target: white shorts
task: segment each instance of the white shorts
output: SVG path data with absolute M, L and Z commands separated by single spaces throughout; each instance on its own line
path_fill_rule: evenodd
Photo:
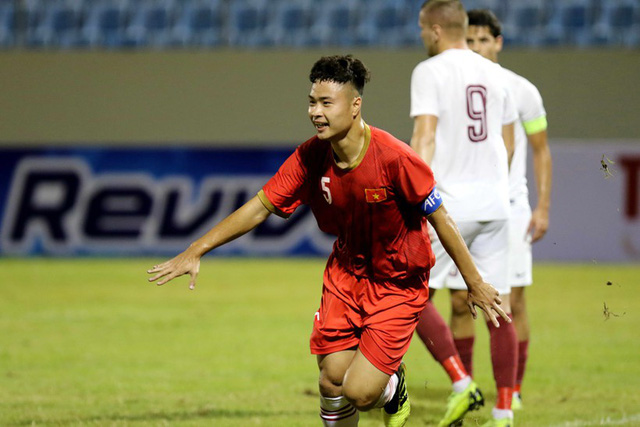
M 501 295 L 506 295 L 510 293 L 510 287 L 507 280 L 508 262 L 508 244 L 509 232 L 507 219 L 487 222 L 466 221 L 456 222 L 463 238 L 469 249 L 475 264 L 484 280 L 496 288 Z M 433 251 L 436 258 L 436 262 L 430 273 L 429 287 L 433 289 L 440 289 L 445 288 L 467 290 L 466 285 L 462 279 L 456 280 L 449 275 L 453 272 L 459 277 L 453 261 L 446 252 L 434 231 L 430 228 L 430 233 Z
M 510 206 L 509 233 L 509 256 L 508 279 L 510 286 L 515 287 L 520 287 L 532 285 L 532 255 L 531 236 L 528 232 L 528 229 L 532 214 L 527 195 L 525 194 L 512 201 Z

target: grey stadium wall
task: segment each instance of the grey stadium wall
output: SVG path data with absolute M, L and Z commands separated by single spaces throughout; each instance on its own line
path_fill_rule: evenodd
M 140 52 L 115 51 L 111 52 L 79 51 L 64 52 L 0 51 L 0 145 L 101 143 L 122 144 L 262 144 L 295 145 L 313 134 L 306 116 L 306 95 L 309 89 L 308 72 L 314 61 L 321 55 L 347 52 L 335 49 L 297 51 L 233 51 L 229 50 Z M 640 50 L 507 50 L 501 56 L 502 64 L 527 77 L 538 86 L 544 98 L 553 139 L 638 139 L 640 135 L 636 123 L 640 114 Z M 410 75 L 414 66 L 426 57 L 422 49 L 404 50 L 354 50 L 349 52 L 361 58 L 372 69 L 372 81 L 365 91 L 364 117 L 369 122 L 408 141 L 413 126 L 408 116 Z

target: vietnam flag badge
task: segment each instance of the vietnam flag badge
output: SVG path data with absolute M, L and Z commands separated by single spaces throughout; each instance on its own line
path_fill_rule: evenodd
M 378 203 L 386 200 L 387 198 L 386 188 L 380 188 L 378 189 L 365 189 L 365 194 L 366 202 L 369 203 Z

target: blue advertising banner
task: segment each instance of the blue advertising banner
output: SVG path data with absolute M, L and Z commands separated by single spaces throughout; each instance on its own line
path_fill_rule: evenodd
M 156 148 L 60 147 L 48 148 L 0 149 L 0 255 L 25 256 L 35 255 L 56 256 L 94 255 L 105 256 L 158 255 L 169 256 L 177 253 L 256 194 L 263 185 L 293 151 L 293 147 L 193 148 Z M 635 262 L 640 261 L 640 142 L 597 141 L 587 144 L 581 141 L 566 141 L 551 145 L 554 169 L 550 226 L 546 236 L 533 247 L 535 259 L 559 261 Z M 250 233 L 214 251 L 215 254 L 257 256 L 328 255 L 335 238 L 320 232 L 310 210 L 302 205 L 287 221 L 274 215 Z M 529 166 L 529 185 L 533 207 L 535 203 L 533 168 Z
M 0 255 L 46 255 L 63 256 L 86 255 L 169 255 L 181 250 L 257 193 L 264 184 L 292 152 L 294 148 L 97 148 L 54 148 L 2 149 L 0 156 Z M 245 236 L 216 250 L 216 254 L 261 256 L 306 255 L 325 255 L 330 251 L 334 238 L 319 231 L 310 210 L 303 206 L 287 220 L 272 215 L 267 221 Z

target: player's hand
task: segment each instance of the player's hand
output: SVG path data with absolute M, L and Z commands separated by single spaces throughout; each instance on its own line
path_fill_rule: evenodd
M 154 266 L 146 272 L 149 274 L 155 274 L 153 277 L 149 278 L 149 282 L 153 282 L 157 281 L 157 285 L 161 286 L 175 278 L 187 274 L 190 276 L 189 287 L 192 291 L 195 287 L 197 276 L 199 272 L 200 262 L 200 255 L 191 247 L 170 260 Z
M 535 242 L 539 240 L 546 234 L 549 224 L 548 211 L 543 209 L 537 208 L 532 212 L 532 215 L 528 229 L 528 234 L 532 236 L 532 242 Z
M 496 315 L 498 315 L 511 324 L 511 320 L 501 307 L 502 301 L 499 296 L 499 292 L 492 286 L 486 282 L 482 282 L 477 286 L 475 286 L 468 291 L 467 303 L 474 319 L 477 318 L 476 306 L 482 309 L 493 324 L 497 327 L 499 327 L 499 323 Z

